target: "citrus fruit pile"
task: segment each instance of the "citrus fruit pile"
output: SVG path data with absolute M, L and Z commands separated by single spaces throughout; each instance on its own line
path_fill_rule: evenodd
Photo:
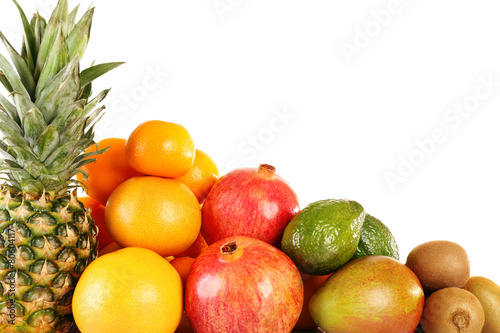
M 197 332 L 201 333 L 242 332 L 289 332 L 297 330 L 336 332 L 452 332 L 455 326 L 462 332 L 500 332 L 500 288 L 492 281 L 482 277 L 471 277 L 467 254 L 458 244 L 444 241 L 429 242 L 415 248 L 404 263 L 400 262 L 399 251 L 395 238 L 384 223 L 366 212 L 361 204 L 352 200 L 327 199 L 314 202 L 300 210 L 297 196 L 288 182 L 277 174 L 274 166 L 262 164 L 257 168 L 244 168 L 233 170 L 220 177 L 215 163 L 207 154 L 196 148 L 189 132 L 182 125 L 156 120 L 140 124 L 127 139 L 112 138 L 103 140 L 88 151 L 107 150 L 83 168 L 88 177 L 78 176 L 88 196 L 81 200 L 91 213 L 99 232 L 99 256 L 83 273 L 76 286 L 73 298 L 73 315 L 81 333 L 120 332 Z

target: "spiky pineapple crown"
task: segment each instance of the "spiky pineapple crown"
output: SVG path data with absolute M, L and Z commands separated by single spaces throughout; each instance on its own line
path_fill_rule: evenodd
M 4 156 L 0 168 L 5 187 L 21 193 L 47 193 L 58 194 L 78 185 L 74 177 L 77 173 L 85 173 L 80 169 L 83 165 L 95 161 L 94 156 L 104 150 L 84 154 L 85 149 L 94 144 L 94 126 L 103 113 L 104 106 L 97 107 L 110 90 L 104 90 L 91 100 L 92 90 L 91 82 L 122 63 L 108 63 L 92 66 L 80 72 L 80 61 L 88 44 L 94 9 L 89 9 L 77 23 L 76 19 L 78 7 L 68 13 L 68 0 L 59 0 L 48 22 L 38 14 L 34 14 L 30 23 L 16 0 L 12 0 L 19 10 L 24 30 L 21 54 L 16 51 L 0 31 L 0 36 L 10 56 L 11 63 L 0 53 L 0 81 L 7 90 L 13 103 L 0 94 L 0 131 L 3 135 L 0 145 L 0 150 Z

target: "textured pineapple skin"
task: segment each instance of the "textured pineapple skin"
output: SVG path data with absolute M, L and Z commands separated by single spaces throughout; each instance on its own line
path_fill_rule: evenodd
M 52 197 L 46 194 L 35 196 L 14 194 L 3 188 L 0 193 L 0 332 L 5 333 L 15 332 L 40 333 L 68 333 L 74 325 L 71 308 L 72 296 L 76 283 L 83 271 L 97 256 L 98 241 L 93 219 L 74 193 Z

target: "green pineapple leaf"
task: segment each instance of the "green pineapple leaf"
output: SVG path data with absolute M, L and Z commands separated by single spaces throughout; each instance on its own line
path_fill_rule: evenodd
M 86 69 L 81 72 L 81 87 L 84 87 L 99 77 L 113 69 L 116 68 L 121 65 L 125 63 L 123 62 L 113 62 L 109 63 L 106 63 L 93 66 L 90 67 Z
M 2 147 L 0 147 L 0 152 L 6 160 L 15 160 L 15 153 L 14 153 L 9 149 Z M 1 170 L 1 166 L 3 162 L 3 160 L 0 160 L 0 172 Z
M 36 107 L 29 97 L 26 97 L 26 96 L 16 92 L 14 92 L 12 96 L 13 96 L 18 114 L 21 121 L 21 126 L 22 124 L 22 120 L 24 119 L 24 115 L 30 110 Z
M 85 104 L 85 115 L 87 115 L 101 102 L 105 99 L 110 90 L 111 89 L 108 89 L 104 90 L 100 93 L 93 99 L 91 101 L 90 100 L 86 106 Z
M 92 94 L 92 84 L 90 83 L 81 89 L 81 90 L 79 94 L 79 99 L 87 100 Z
M 59 133 L 57 129 L 54 125 L 48 125 L 44 130 L 35 143 L 33 149 L 35 154 L 39 157 L 40 161 L 45 162 L 48 156 L 52 154 L 56 150 L 59 145 Z
M 88 115 L 87 120 L 87 124 L 90 124 L 98 122 L 98 120 L 103 115 L 102 113 L 105 108 L 104 104 L 103 106 L 102 106 L 95 110 L 90 114 Z
M 19 146 L 13 146 L 12 148 L 11 146 L 11 151 L 15 153 L 16 159 L 16 163 L 17 163 L 24 168 L 26 168 L 26 167 L 29 162 L 36 161 L 37 159 L 35 155 L 30 151 L 31 149 L 28 150 L 23 148 Z
M 84 131 L 84 129 L 86 125 L 86 119 L 84 118 L 80 118 L 82 119 L 77 119 L 77 121 L 67 127 L 64 131 L 65 132 L 60 133 L 60 142 L 64 144 L 68 141 L 70 141 L 75 137 L 83 137 Z
M 58 159 L 48 166 L 48 171 L 49 169 L 50 174 L 58 174 L 66 170 L 70 171 L 70 167 L 72 164 L 74 160 L 80 153 L 79 151 L 71 154 L 66 155 Z
M 15 91 L 29 98 L 29 94 L 18 76 L 16 72 L 7 59 L 0 54 L 0 71 L 3 73 L 0 76 L 0 81 L 2 76 L 5 78 L 10 88 L 2 81 L 7 89 L 11 93 Z
M 22 83 L 26 88 L 31 98 L 34 98 L 35 89 L 36 85 L 32 74 L 29 67 L 23 58 L 12 46 L 3 34 L 0 31 L 0 38 L 3 42 L 6 48 L 10 55 L 11 59 L 15 66 L 20 77 Z
M 44 120 L 42 113 L 37 109 L 33 108 L 26 113 L 23 118 L 23 122 L 25 137 L 27 140 L 29 145 L 33 148 L 35 143 L 43 132 L 47 125 Z
M 12 93 L 13 91 L 13 89 L 5 75 L 1 69 L 0 70 L 0 81 L 5 88 L 6 88 L 9 93 Z
M 80 84 L 80 77 L 78 71 L 78 58 L 76 55 L 74 59 L 75 66 L 69 66 L 68 71 L 62 72 L 66 75 L 62 81 L 45 99 L 40 105 L 41 110 L 47 123 L 51 123 L 58 115 L 65 114 L 68 107 L 74 103 L 77 97 Z
M 61 28 L 59 28 L 57 35 L 48 57 L 38 79 L 36 90 L 36 97 L 41 91 L 59 71 L 63 69 L 69 62 L 67 45 Z
M 95 158 L 93 158 L 91 159 L 90 157 L 102 154 L 106 152 L 110 147 L 104 147 L 106 148 L 95 150 L 97 151 L 92 151 L 85 153 L 84 153 L 77 157 L 74 161 L 74 163 L 79 163 L 84 160 L 95 160 Z
M 46 85 L 37 96 L 35 103 L 40 109 L 41 107 L 51 93 L 58 89 L 65 80 L 69 80 L 73 76 L 79 77 L 79 63 L 78 58 L 73 58 L 61 71 L 51 79 L 50 83 Z M 76 81 L 76 78 L 72 79 Z
M 79 140 L 77 139 L 71 140 L 63 143 L 59 138 L 60 143 L 59 144 L 56 148 L 44 161 L 45 165 L 50 166 L 51 165 L 56 161 L 69 154 L 73 153 L 73 152 L 78 144 Z
M 95 162 L 97 160 L 94 158 L 90 159 L 86 159 L 82 160 L 77 163 L 73 163 L 70 167 L 71 170 L 74 170 L 79 169 L 84 166 L 91 163 Z
M 24 12 L 16 0 L 13 1 L 18 9 L 23 25 L 25 42 L 27 46 L 25 45 L 27 55 L 28 55 L 32 58 L 26 60 L 28 65 L 34 63 L 36 54 L 36 41 L 34 33 L 32 28 Z
M 79 4 L 69 13 L 67 21 L 64 25 L 64 30 L 65 36 L 69 36 L 70 32 L 74 29 L 79 8 L 80 5 Z
M 88 192 L 88 188 L 86 184 L 85 183 L 80 181 L 76 179 L 74 179 L 74 183 L 83 188 L 85 192 Z M 81 174 L 82 174 L 83 178 L 85 181 L 87 180 L 89 175 L 88 174 L 87 172 L 81 169 L 78 169 L 78 173 Z M 95 160 L 94 158 L 92 162 L 96 161 Z
M 35 38 L 35 46 L 36 46 L 35 50 L 36 54 L 38 54 L 40 49 L 41 44 L 43 39 L 44 33 L 46 27 L 46 23 L 45 19 L 38 14 L 33 15 L 32 24 L 32 28 L 34 32 Z M 30 66 L 30 67 L 33 73 L 35 68 Z
M 17 123 L 19 123 L 19 117 L 15 106 L 7 99 L 2 95 L 0 93 L 0 104 L 7 114 Z
M 72 30 L 67 39 L 68 50 L 70 59 L 71 59 L 77 55 L 79 56 L 79 59 L 82 59 L 88 44 L 94 11 L 94 7 L 88 11 L 84 15 Z
M 31 176 L 34 179 L 38 178 L 42 174 L 47 174 L 48 170 L 42 163 L 38 162 L 36 156 L 32 153 L 20 147 L 12 147 L 12 151 L 16 153 L 16 160 Z
M 52 125 L 56 127 L 59 133 L 63 133 L 66 128 L 82 117 L 85 111 L 84 110 L 85 100 L 79 100 L 74 103 L 68 107 L 64 113 L 59 113 L 56 117 L 51 123 Z
M 38 54 L 37 55 L 35 73 L 35 80 L 38 80 L 41 73 L 45 64 L 48 59 L 54 44 L 60 32 L 62 22 L 66 22 L 68 15 L 68 4 L 67 0 L 60 0 L 52 13 L 51 17 L 44 31 L 43 39 L 42 39 Z
M 0 111 L 0 121 L 4 123 L 11 128 L 19 133 L 20 133 L 24 132 L 22 130 L 16 121 L 10 117 L 8 113 L 5 111 Z
M 26 142 L 25 138 L 21 135 L 19 131 L 9 125 L 8 123 L 4 122 L 0 122 L 0 130 L 4 135 L 4 140 L 10 142 L 12 146 L 16 145 L 21 147 L 27 150 L 30 150 L 31 148 Z

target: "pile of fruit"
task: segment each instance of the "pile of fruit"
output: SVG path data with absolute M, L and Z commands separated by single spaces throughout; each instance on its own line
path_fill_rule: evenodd
M 127 139 L 105 139 L 98 146 L 111 146 L 107 152 L 97 157 L 97 161 L 84 167 L 89 177 L 84 180 L 90 199 L 91 214 L 99 227 L 100 256 L 85 270 L 76 287 L 73 302 L 75 320 L 82 333 L 118 331 L 123 332 L 245 332 L 290 332 L 294 330 L 314 330 L 318 327 L 327 332 L 500 332 L 500 287 L 484 277 L 470 277 L 470 266 L 467 254 L 460 245 L 447 241 L 432 241 L 417 246 L 409 255 L 405 264 L 400 262 L 398 247 L 389 229 L 378 219 L 366 213 L 362 205 L 354 201 L 329 199 L 312 203 L 300 210 L 297 196 L 287 181 L 280 177 L 273 166 L 263 164 L 256 168 L 235 169 L 219 178 L 216 165 L 207 154 L 195 149 L 190 134 L 181 125 L 160 121 L 148 121 L 138 126 Z M 131 316 L 136 318 L 133 323 L 126 320 Z M 98 179 L 110 174 L 106 181 Z
M 0 94 L 0 152 L 5 156 L 0 165 L 4 181 L 0 191 L 0 332 L 35 332 L 68 333 L 76 324 L 81 333 L 155 333 L 178 332 L 218 333 L 263 332 L 286 333 L 296 330 L 321 330 L 327 332 L 422 332 L 500 333 L 500 286 L 484 277 L 470 277 L 470 264 L 465 250 L 454 242 L 432 241 L 417 246 L 408 256 L 405 264 L 400 262 L 398 246 L 389 229 L 380 220 L 366 213 L 362 205 L 353 200 L 327 199 L 314 202 L 300 209 L 297 195 L 288 182 L 279 176 L 271 164 L 233 170 L 220 177 L 216 164 L 207 154 L 196 148 L 188 130 L 181 125 L 159 120 L 143 122 L 126 138 L 109 138 L 95 143 L 93 129 L 103 110 L 99 105 L 106 96 L 107 90 L 92 98 L 92 81 L 122 63 L 99 64 L 80 71 L 80 61 L 86 49 L 93 13 L 91 8 L 77 21 L 77 9 L 69 12 L 67 0 L 60 0 L 48 22 L 37 13 L 30 22 L 17 2 L 25 33 L 20 54 L 0 35 L 11 57 L 10 62 L 0 54 L 0 81 L 8 92 L 8 99 Z M 82 188 L 88 196 L 78 199 L 76 188 Z

